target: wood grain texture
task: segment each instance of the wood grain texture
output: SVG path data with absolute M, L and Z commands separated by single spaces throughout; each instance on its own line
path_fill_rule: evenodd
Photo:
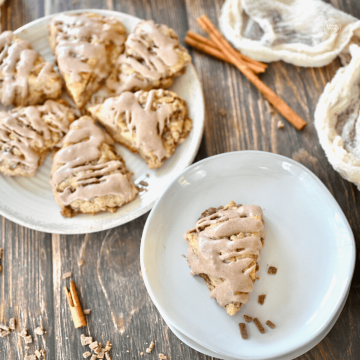
M 197 360 L 211 359 L 181 343 L 166 325 L 148 296 L 140 274 L 139 257 L 140 240 L 147 214 L 134 221 L 114 229 L 93 234 L 73 236 L 50 235 L 26 229 L 2 218 L 0 222 L 0 245 L 5 251 L 3 263 L 4 270 L 0 275 L 0 322 L 8 322 L 11 317 L 17 318 L 22 326 L 32 331 L 41 323 L 48 333 L 42 338 L 37 336 L 30 350 L 40 346 L 47 351 L 47 359 L 65 360 L 82 358 L 83 348 L 80 343 L 80 334 L 84 333 L 105 344 L 108 339 L 113 343 L 112 359 L 145 359 L 140 354 L 153 339 L 157 344 L 149 359 L 156 359 L 161 351 L 168 359 Z M 232 66 L 189 49 L 203 85 L 206 105 L 206 129 L 196 161 L 216 154 L 238 150 L 264 150 L 288 156 L 305 165 L 321 179 L 339 203 L 350 223 L 359 248 L 360 222 L 360 195 L 355 186 L 344 180 L 329 164 L 319 144 L 313 121 L 313 115 L 319 96 L 340 65 L 338 60 L 323 68 L 300 68 L 281 62 L 272 63 L 261 79 L 309 123 L 301 133 L 286 123 L 283 130 L 277 129 L 277 122 L 282 118 L 247 80 Z M 169 25 L 174 28 L 182 40 L 188 29 L 203 34 L 195 19 L 205 13 L 216 25 L 223 0 L 64 0 L 8 0 L 0 9 L 2 30 L 15 29 L 30 21 L 46 15 L 70 9 L 89 8 L 113 9 Z M 357 265 L 348 301 L 338 321 L 327 337 L 313 349 L 299 358 L 303 360 L 338 359 L 350 360 L 357 359 L 360 349 L 358 338 L 360 327 L 360 269 Z M 92 309 L 86 329 L 74 329 L 63 289 L 71 279 L 62 280 L 62 273 L 72 271 L 83 307 Z M 14 335 L 0 340 L 0 359 L 22 360 L 25 353 L 23 341 Z M 356 0 L 333 0 L 332 5 L 360 18 L 360 2 Z M 83 266 L 78 265 L 79 260 L 85 261 Z M 220 115 L 223 108 L 227 115 Z

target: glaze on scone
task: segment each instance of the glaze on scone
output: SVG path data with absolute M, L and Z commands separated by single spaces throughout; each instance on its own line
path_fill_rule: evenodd
M 136 93 L 124 92 L 120 96 L 107 99 L 103 104 L 91 107 L 89 110 L 93 116 L 99 120 L 101 124 L 105 127 L 115 140 L 124 145 L 134 152 L 138 152 L 145 160 L 150 168 L 156 168 L 161 167 L 165 160 L 173 155 L 178 145 L 182 143 L 189 133 L 192 127 L 192 122 L 188 117 L 186 105 L 185 101 L 178 97 L 176 93 L 167 90 L 159 89 L 161 90 L 141 91 Z
M 102 83 L 109 74 L 119 56 L 124 50 L 124 44 L 126 37 L 126 31 L 121 22 L 113 17 L 106 17 L 92 13 L 82 13 L 78 14 L 62 14 L 55 17 L 49 22 L 49 40 L 51 48 L 54 52 L 59 69 L 61 74 L 64 78 L 67 91 L 80 110 L 87 102 L 93 93 L 101 87 Z
M 139 191 L 130 180 L 131 174 L 127 169 L 121 156 L 116 154 L 113 140 L 101 128 L 97 126 L 92 118 L 88 116 L 84 116 L 71 124 L 68 134 L 64 137 L 62 148 L 54 155 L 51 176 L 51 185 L 55 199 L 62 209 L 62 215 L 68 217 L 80 213 L 95 214 L 102 211 L 115 212 L 118 208 L 134 199 Z
M 237 206 L 233 201 L 224 207 L 211 208 L 204 212 L 196 224 L 194 228 L 184 234 L 184 238 L 188 244 L 188 263 L 191 268 L 191 275 L 200 275 L 205 281 L 210 291 L 210 297 L 216 299 L 220 306 L 224 307 L 229 315 L 235 315 L 242 305 L 248 303 L 256 278 L 260 252 L 264 244 L 265 233 L 262 209 L 256 205 Z
M 29 42 L 20 39 L 10 31 L 6 31 L 0 34 L 0 98 L 2 103 L 7 106 L 13 105 L 20 106 L 36 105 L 43 102 L 47 99 L 56 99 L 60 97 L 62 89 L 62 82 L 60 76 L 55 72 L 51 63 L 45 61 L 43 57 L 34 50 L 32 48 Z
M 125 44 L 125 53 L 120 56 L 112 73 L 106 81 L 106 86 L 111 95 L 118 95 L 125 91 L 149 90 L 155 88 L 166 88 L 172 85 L 174 76 L 178 76 L 182 74 L 187 64 L 191 62 L 191 58 L 187 51 L 180 43 L 174 30 L 164 25 L 155 24 L 152 19 L 147 21 L 142 21 L 136 28 L 134 33 L 130 34 Z
M 54 148 L 68 131 L 70 123 L 75 119 L 73 112 L 67 107 L 53 100 L 47 100 L 44 105 L 14 108 L 10 111 L 6 111 L 0 112 L 0 171 L 6 175 L 13 176 L 17 175 L 26 177 L 35 175 L 37 169 L 43 162 L 47 154 Z

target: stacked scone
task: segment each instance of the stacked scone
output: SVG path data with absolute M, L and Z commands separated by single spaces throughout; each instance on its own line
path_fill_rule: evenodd
M 175 93 L 164 89 L 172 85 L 174 77 L 181 75 L 191 59 L 185 48 L 181 46 L 174 30 L 150 20 L 140 22 L 133 33 L 127 37 L 125 28 L 119 20 L 91 13 L 63 14 L 54 17 L 49 24 L 49 40 L 60 74 L 34 50 L 28 42 L 19 39 L 10 31 L 0 34 L 0 101 L 7 106 L 19 106 L 7 111 L 0 112 L 0 172 L 6 175 L 33 176 L 48 154 L 57 148 L 52 165 L 51 184 L 55 198 L 62 210 L 62 215 L 70 217 L 78 213 L 88 213 L 95 214 L 101 211 L 113 212 L 136 197 L 138 190 L 131 179 L 131 171 L 127 169 L 124 161 L 115 151 L 114 142 L 120 143 L 143 158 L 150 168 L 159 168 L 176 150 L 177 146 L 183 142 L 192 128 L 192 122 L 188 117 L 186 102 Z M 63 86 L 75 105 L 70 107 L 66 101 L 60 100 Z M 76 120 L 78 113 L 84 115 Z M 98 126 L 96 120 L 106 129 Z

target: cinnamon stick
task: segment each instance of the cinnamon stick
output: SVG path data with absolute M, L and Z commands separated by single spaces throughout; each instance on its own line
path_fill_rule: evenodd
M 70 293 L 66 286 L 64 288 L 68 302 L 69 304 L 72 317 L 75 328 L 86 326 L 87 324 L 85 317 L 82 310 L 77 292 L 74 281 L 71 280 L 70 287 Z
M 221 60 L 226 61 L 232 63 L 230 59 L 226 56 L 223 53 L 212 40 L 204 37 L 191 31 L 188 31 L 184 42 L 191 46 L 200 51 L 202 51 L 208 54 L 218 58 Z M 256 73 L 264 73 L 267 67 L 267 64 L 262 63 L 252 59 L 236 51 L 239 60 L 244 62 L 248 67 Z
M 199 24 L 209 35 L 213 41 L 231 61 L 258 89 L 275 108 L 297 129 L 300 130 L 306 126 L 306 122 L 294 111 L 278 96 L 268 87 L 242 62 L 238 58 L 236 54 L 237 53 L 222 35 L 205 15 L 200 16 L 197 20 Z

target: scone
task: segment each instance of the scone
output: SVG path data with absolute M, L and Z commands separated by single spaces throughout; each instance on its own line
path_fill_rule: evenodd
M 62 215 L 68 217 L 80 213 L 95 214 L 102 211 L 115 212 L 118 208 L 134 199 L 139 191 L 130 180 L 131 174 L 127 169 L 121 156 L 116 154 L 113 139 L 97 126 L 92 118 L 85 115 L 71 124 L 68 134 L 64 137 L 61 149 L 54 155 L 51 176 L 51 185 L 55 199 L 62 209 Z
M 124 44 L 126 37 L 126 31 L 121 22 L 115 18 L 107 17 L 92 13 L 81 13 L 79 14 L 62 14 L 55 17 L 49 22 L 49 38 L 50 46 L 55 55 L 59 70 L 65 81 L 66 90 L 74 101 L 78 108 L 82 109 L 93 93 L 97 91 L 108 75 L 119 56 L 124 50 Z
M 60 97 L 62 90 L 62 81 L 59 75 L 55 72 L 52 64 L 45 61 L 43 57 L 34 50 L 32 48 L 29 42 L 20 39 L 10 31 L 6 31 L 0 34 L 0 98 L 2 103 L 7 106 L 21 106 L 36 105 L 42 103 L 47 99 L 56 99 Z
M 125 91 L 149 90 L 155 88 L 166 88 L 172 85 L 174 76 L 180 76 L 185 70 L 185 66 L 191 62 L 191 58 L 187 51 L 180 43 L 174 30 L 164 25 L 155 24 L 153 20 L 140 22 L 133 34 L 130 34 L 125 44 L 125 53 L 120 56 L 112 73 L 106 81 L 106 86 L 111 95 L 118 95 Z
M 47 100 L 44 105 L 15 108 L 10 111 L 4 111 L 0 112 L 0 171 L 6 175 L 13 176 L 17 175 L 26 177 L 35 175 L 37 169 L 43 162 L 46 156 L 59 142 L 67 132 L 70 124 L 75 118 L 73 112 L 66 106 L 52 100 Z
M 216 208 L 210 208 L 203 213 L 193 229 L 185 233 L 184 237 L 188 244 L 188 263 L 191 268 L 191 275 L 200 275 L 205 281 L 210 291 L 211 298 L 216 299 L 220 306 L 224 307 L 229 315 L 235 315 L 242 305 L 248 302 L 256 280 L 260 251 L 264 245 L 265 233 L 262 209 L 256 205 L 241 206 L 232 201 L 227 206 Z
M 178 97 L 176 93 L 167 90 L 159 89 L 161 90 L 141 91 L 136 93 L 124 92 L 120 96 L 107 99 L 103 104 L 88 108 L 92 115 L 104 126 L 117 142 L 124 145 L 134 152 L 138 152 L 145 160 L 150 168 L 158 168 L 162 166 L 165 160 L 173 155 L 178 145 L 182 143 L 189 133 L 192 127 L 192 122 L 188 117 L 187 109 L 185 101 Z

